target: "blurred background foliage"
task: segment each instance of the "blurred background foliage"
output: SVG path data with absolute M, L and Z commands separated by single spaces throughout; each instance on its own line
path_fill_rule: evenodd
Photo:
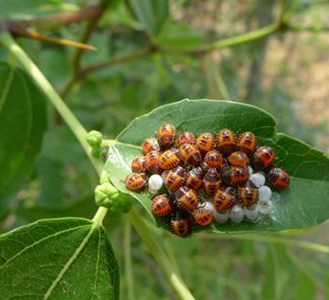
M 313 0 L 290 1 L 256 0 L 239 1 L 235 0 L 158 0 L 107 0 L 100 2 L 104 7 L 95 19 L 62 25 L 47 23 L 38 30 L 44 35 L 85 42 L 96 47 L 97 51 L 87 51 L 82 55 L 77 49 L 30 39 L 18 39 L 20 44 L 34 60 L 65 100 L 74 113 L 88 130 L 99 129 L 106 137 L 114 138 L 132 119 L 161 105 L 185 98 L 203 98 L 228 99 L 257 105 L 272 113 L 277 120 L 279 130 L 296 136 L 328 153 L 329 85 L 329 1 Z M 329 244 L 327 223 L 299 234 L 298 238 L 305 241 L 300 243 L 280 235 L 212 235 L 203 233 L 187 239 L 179 239 L 150 225 L 197 299 L 329 299 L 329 248 L 314 247 L 313 251 L 306 249 L 309 242 Z M 93 191 L 98 181 L 79 143 L 51 106 L 48 106 L 48 130 L 44 137 L 42 149 L 35 162 L 35 168 L 30 180 L 11 200 L 11 207 L 0 212 L 0 230 L 4 232 L 40 218 L 67 216 L 92 217 L 96 209 L 93 198 Z M 129 234 L 129 221 L 119 216 L 110 215 L 106 222 L 121 267 L 122 281 L 122 299 L 134 299 L 176 299 L 176 295 L 134 231 Z M 101 7 L 96 1 L 64 0 L 0 0 L 0 18 L 10 20 L 32 20 L 36 18 L 52 16 L 56 13 L 73 13 L 85 8 Z M 228 47 L 203 51 L 203 46 L 215 41 L 247 33 L 272 24 L 279 18 L 283 10 L 285 16 L 277 29 L 262 38 Z M 131 239 L 134 297 L 125 272 L 124 252 Z M 9 54 L 0 49 L 0 58 L 7 59 Z

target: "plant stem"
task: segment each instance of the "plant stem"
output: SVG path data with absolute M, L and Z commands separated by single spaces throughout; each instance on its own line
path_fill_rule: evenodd
M 28 73 L 32 77 L 36 84 L 52 103 L 64 119 L 75 135 L 84 149 L 98 174 L 99 176 L 103 168 L 103 165 L 91 155 L 90 148 L 86 140 L 87 132 L 56 92 L 52 86 L 33 62 L 26 54 L 16 43 L 12 37 L 8 32 L 2 32 L 0 36 L 0 40 L 3 44 L 23 66 Z M 177 292 L 183 300 L 195 300 L 191 293 L 187 288 L 182 280 L 173 269 L 169 260 L 164 252 L 150 233 L 144 222 L 132 208 L 131 214 L 134 225 L 143 240 L 149 248 L 151 253 L 159 263 L 162 269 Z M 93 219 L 94 226 L 99 226 L 107 213 L 107 209 L 103 207 L 99 207 Z
M 105 68 L 109 67 L 118 63 L 124 63 L 137 59 L 141 58 L 155 50 L 151 47 L 144 47 L 146 48 L 139 49 L 123 55 L 112 58 L 110 60 L 94 64 L 81 70 L 81 71 L 79 75 L 79 79 L 81 79 L 87 74 L 91 72 L 101 70 Z
M 233 37 L 226 38 L 212 43 L 204 44 L 200 46 L 193 48 L 188 48 L 177 46 L 171 46 L 161 47 L 161 51 L 169 52 L 188 53 L 200 53 L 212 51 L 218 49 L 235 46 L 255 40 L 263 38 L 272 34 L 280 28 L 280 24 L 276 22 L 270 25 L 251 32 Z
M 324 253 L 329 255 L 329 247 L 325 245 L 320 244 L 306 241 L 302 240 L 298 240 L 294 239 L 271 235 L 251 234 L 234 234 L 230 235 L 224 234 L 219 234 L 218 232 L 214 232 L 217 234 L 201 234 L 201 238 L 210 239 L 217 239 L 240 240 L 250 240 L 263 242 L 267 242 L 279 244 L 285 244 L 302 248 L 315 251 Z
M 100 174 L 103 168 L 102 164 L 91 155 L 91 150 L 86 140 L 87 132 L 71 111 L 59 96 L 53 87 L 34 63 L 20 47 L 14 40 L 9 33 L 4 31 L 0 36 L 0 40 L 3 44 L 13 55 L 21 64 L 32 78 L 41 91 L 42 91 L 51 102 L 71 129 L 85 151 L 90 160 L 95 168 L 98 174 Z
M 90 20 L 85 29 L 79 42 L 84 44 L 88 41 L 97 25 L 99 20 L 101 19 L 107 8 L 113 0 L 102 0 L 99 6 L 100 9 L 98 15 L 94 18 Z M 73 70 L 74 76 L 79 73 L 82 57 L 84 52 L 83 49 L 77 49 L 73 59 Z
M 127 299 L 130 300 L 134 300 L 134 296 L 133 275 L 132 269 L 131 242 L 131 221 L 128 215 L 126 215 L 124 221 L 124 228 L 123 232 L 124 238 L 124 256 L 125 274 L 127 290 Z
M 99 207 L 97 211 L 92 220 L 93 223 L 96 227 L 96 225 L 100 225 L 102 222 L 107 213 L 108 209 L 104 207 Z
M 160 266 L 175 290 L 176 290 L 182 300 L 195 300 L 195 299 L 182 280 L 175 270 L 167 256 L 163 250 L 154 238 L 150 233 L 150 230 L 145 223 L 140 217 L 136 211 L 132 207 L 130 214 L 132 221 L 134 226 L 141 238 L 148 248 L 150 253 L 151 253 Z

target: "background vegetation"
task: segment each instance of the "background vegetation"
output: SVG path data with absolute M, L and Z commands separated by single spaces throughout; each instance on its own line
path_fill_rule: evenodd
M 112 139 L 134 118 L 160 105 L 186 98 L 203 98 L 228 99 L 257 105 L 272 113 L 277 120 L 280 131 L 291 134 L 329 153 L 328 131 L 329 27 L 329 2 L 318 0 L 285 1 L 261 0 L 236 1 L 196 0 L 153 1 L 139 0 L 104 0 L 99 2 L 77 0 L 17 1 L 0 0 L 0 15 L 12 32 L 19 37 L 32 34 L 16 24 L 26 20 L 43 35 L 78 41 L 97 47 L 97 51 L 80 51 L 75 48 L 26 38 L 17 40 L 60 93 L 74 113 L 87 129 L 97 129 Z M 329 299 L 329 288 L 327 223 L 305 232 L 298 233 L 298 240 L 285 235 L 211 235 L 204 233 L 185 239 L 179 239 L 161 230 L 152 227 L 159 240 L 169 254 L 173 264 L 179 266 L 182 276 L 197 299 Z M 48 106 L 48 127 L 30 179 L 20 191 L 10 199 L 10 208 L 0 211 L 0 231 L 4 232 L 44 217 L 77 216 L 92 217 L 95 211 L 93 192 L 98 181 L 82 148 L 54 108 Z M 176 295 L 167 282 L 158 266 L 148 253 L 126 217 L 112 215 L 105 220 L 121 269 L 121 299 L 176 299 Z M 8 53 L 1 48 L 0 57 L 7 60 Z M 132 267 L 127 262 L 130 249 L 132 257 Z M 132 269 L 133 277 L 127 276 Z M 229 38 L 242 35 L 237 39 Z

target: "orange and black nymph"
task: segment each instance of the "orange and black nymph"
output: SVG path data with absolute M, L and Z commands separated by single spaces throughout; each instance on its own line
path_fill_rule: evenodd
M 176 201 L 179 207 L 187 210 L 191 211 L 195 210 L 198 206 L 200 202 L 200 199 L 198 193 L 192 189 L 185 186 L 183 186 L 175 192 Z
M 174 141 L 176 132 L 176 128 L 171 124 L 166 124 L 162 126 L 161 127 L 157 134 L 157 139 L 161 147 L 164 149 L 170 148 Z
M 147 180 L 147 178 L 145 174 L 143 173 L 130 173 L 125 179 L 125 184 L 127 188 L 128 189 L 132 191 L 137 191 L 142 189 L 146 186 Z
M 275 154 L 274 149 L 268 146 L 262 146 L 258 148 L 257 149 L 253 155 L 252 162 L 253 167 L 257 170 L 265 169 L 269 167 L 273 162 L 275 159 Z
M 272 168 L 268 174 L 268 180 L 275 188 L 279 189 L 283 189 L 288 187 L 290 183 L 290 177 L 288 173 L 284 170 L 280 168 Z
M 174 151 L 170 150 L 166 150 L 166 151 L 162 153 L 159 159 L 159 161 L 158 163 L 160 168 L 166 170 L 174 168 L 179 164 L 180 160 L 178 156 L 176 155 Z
M 256 204 L 259 198 L 259 195 L 258 188 L 253 187 L 249 186 L 244 186 L 246 187 L 240 187 L 238 188 L 237 197 L 239 202 L 244 206 L 248 208 L 251 207 L 255 204 Z
M 152 202 L 152 211 L 154 215 L 159 216 L 166 216 L 170 215 L 172 211 L 171 202 L 169 198 L 166 194 L 162 194 L 155 197 L 154 198 Z
M 225 189 L 220 189 L 215 193 L 214 198 L 214 205 L 217 211 L 222 213 L 227 211 L 233 207 L 235 205 L 236 201 L 236 192 L 234 188 L 230 187 L 229 187 Z

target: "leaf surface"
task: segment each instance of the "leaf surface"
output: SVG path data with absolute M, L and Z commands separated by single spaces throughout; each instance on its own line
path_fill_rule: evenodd
M 155 135 L 157 129 L 165 123 L 169 122 L 175 125 L 178 131 L 189 130 L 196 134 L 209 131 L 216 132 L 223 128 L 229 128 L 238 133 L 246 131 L 253 131 L 257 136 L 259 145 L 269 145 L 274 147 L 277 156 L 276 165 L 285 168 L 291 176 L 291 183 L 288 189 L 274 194 L 275 212 L 273 218 L 266 219 L 256 224 L 249 222 L 244 222 L 238 225 L 227 223 L 223 225 L 217 224 L 213 226 L 214 230 L 225 231 L 277 231 L 312 226 L 322 222 L 329 218 L 329 160 L 323 153 L 300 141 L 287 135 L 276 132 L 276 123 L 273 117 L 263 110 L 250 105 L 226 101 L 219 101 L 203 99 L 199 100 L 185 100 L 160 107 L 136 119 L 117 137 L 117 141 L 110 147 L 106 170 L 110 175 L 114 184 L 123 192 L 131 194 L 145 207 L 150 214 L 150 196 L 145 192 L 140 194 L 129 192 L 125 187 L 123 180 L 130 172 L 130 165 L 133 158 L 141 154 L 140 146 L 144 139 Z
M 119 279 L 118 266 L 110 243 L 102 226 L 94 225 L 88 219 L 72 218 L 41 220 L 0 236 L 0 291 L 1 299 L 71 299 L 119 299 Z
M 169 4 L 167 0 L 156 0 L 158 1 L 150 0 L 129 0 L 129 4 L 130 4 L 133 11 L 139 21 L 143 26 L 146 31 L 155 36 L 159 34 L 169 16 Z
M 44 96 L 41 94 L 32 81 L 23 71 L 12 67 L 5 63 L 0 63 L 0 170 L 0 201 L 17 190 L 28 177 L 32 170 L 34 160 L 40 149 L 43 135 L 47 126 L 47 122 Z

